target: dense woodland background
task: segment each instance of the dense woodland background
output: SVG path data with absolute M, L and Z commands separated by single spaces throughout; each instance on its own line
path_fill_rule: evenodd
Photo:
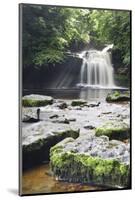
M 36 69 L 40 70 L 52 66 L 58 66 L 65 62 L 70 52 L 76 52 L 80 51 L 84 49 L 92 48 L 101 49 L 107 44 L 114 44 L 114 47 L 112 51 L 112 62 L 113 62 L 115 71 L 118 72 L 122 69 L 125 69 L 126 75 L 130 73 L 130 12 L 128 11 L 109 10 L 83 9 L 60 7 L 28 5 L 23 4 L 23 17 L 22 15 L 23 22 L 23 66 L 25 75 L 30 73 L 28 69 Z

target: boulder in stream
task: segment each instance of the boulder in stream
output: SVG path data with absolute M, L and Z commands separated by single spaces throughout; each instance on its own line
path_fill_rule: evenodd
M 76 100 L 73 100 L 71 103 L 72 106 L 85 106 L 87 103 L 87 101 L 80 99 Z
M 130 95 L 129 91 L 123 92 L 115 91 L 107 95 L 106 100 L 108 102 L 117 102 L 130 101 Z
M 64 181 L 88 184 L 92 184 L 116 188 L 119 187 L 126 188 L 130 187 L 129 181 L 130 179 L 130 161 L 129 146 L 123 142 L 114 140 L 110 141 L 108 137 L 106 136 L 97 137 L 93 135 L 87 135 L 79 137 L 75 140 L 67 138 L 50 149 L 50 163 L 52 172 L 56 179 Z
M 121 140 L 128 139 L 130 136 L 130 128 L 128 124 L 124 122 L 118 121 L 114 122 L 107 122 L 104 124 L 96 128 L 95 132 L 96 136 L 98 136 L 105 135 L 109 137 L 109 139 L 114 139 Z
M 22 105 L 25 107 L 36 107 L 45 106 L 53 103 L 53 98 L 49 96 L 40 95 L 34 94 L 30 94 L 32 95 L 27 95 L 22 98 Z

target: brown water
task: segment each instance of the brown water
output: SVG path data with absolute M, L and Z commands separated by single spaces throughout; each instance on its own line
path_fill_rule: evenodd
M 92 191 L 103 190 L 103 188 L 90 185 L 86 184 L 72 183 L 64 182 L 55 180 L 55 179 L 51 174 L 51 172 L 48 164 L 44 164 L 39 166 L 24 172 L 22 179 L 22 190 L 23 194 L 28 194 L 47 193 L 54 193 L 67 192 Z

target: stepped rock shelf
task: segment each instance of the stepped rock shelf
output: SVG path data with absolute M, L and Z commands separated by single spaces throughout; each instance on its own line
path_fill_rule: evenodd
M 105 101 L 85 101 L 81 99 L 75 100 L 70 100 L 54 99 L 51 97 L 36 95 L 28 95 L 23 97 L 22 120 L 27 116 L 35 117 L 38 108 L 40 107 L 40 120 L 35 123 L 22 123 L 22 146 L 23 170 L 45 162 L 50 162 L 51 169 L 55 178 L 59 180 L 65 181 L 91 184 L 117 188 L 119 187 L 128 188 L 130 184 L 130 145 L 129 141 L 130 137 L 130 109 L 129 111 L 130 104 L 129 102 L 119 103 L 109 103 Z M 31 104 L 29 106 L 24 103 L 24 99 L 28 99 Z M 40 102 L 45 100 L 45 99 L 50 101 L 44 105 Z M 38 104 L 32 101 L 39 99 L 40 103 Z

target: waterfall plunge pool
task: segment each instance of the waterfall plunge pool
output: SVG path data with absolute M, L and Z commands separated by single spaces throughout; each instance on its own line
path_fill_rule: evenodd
M 51 96 L 56 99 L 68 99 L 66 100 L 75 99 L 83 99 L 89 101 L 97 101 L 95 100 L 105 101 L 107 94 L 113 91 L 113 90 L 122 91 L 128 90 L 128 88 L 120 87 L 108 88 L 92 87 L 94 86 L 84 85 L 78 84 L 76 88 L 63 88 L 57 89 L 59 88 L 49 89 L 24 89 L 23 92 L 23 97 L 24 95 L 35 94 L 46 95 Z

